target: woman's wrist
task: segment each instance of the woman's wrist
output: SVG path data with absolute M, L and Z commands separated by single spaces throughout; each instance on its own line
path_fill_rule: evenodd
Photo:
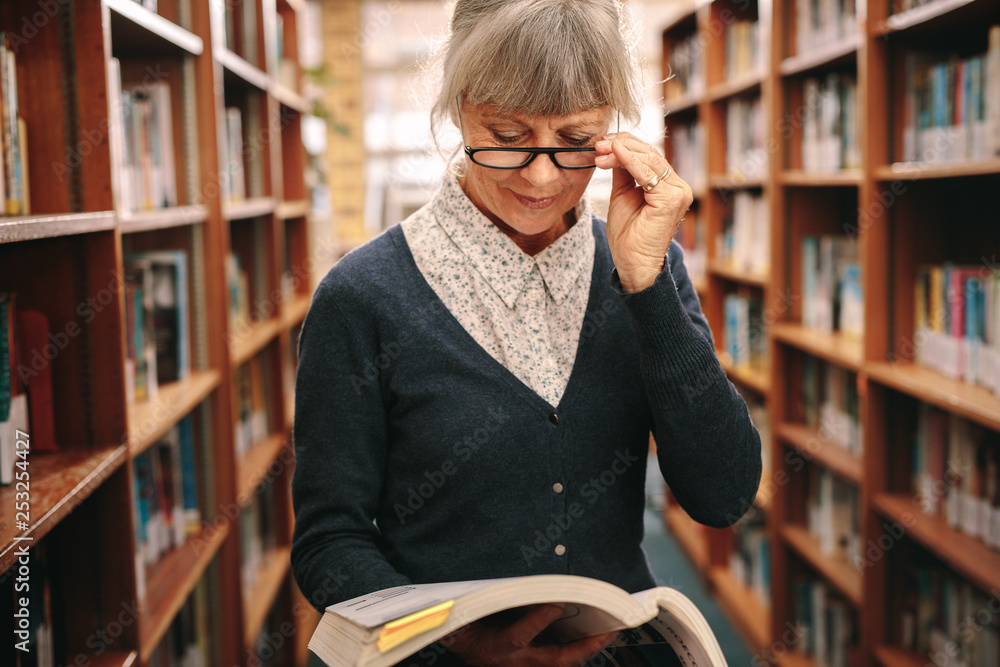
M 665 261 L 661 260 L 659 266 L 649 265 L 629 267 L 630 266 L 618 267 L 618 275 L 623 291 L 627 293 L 632 293 L 641 291 L 647 288 L 653 284 L 659 274 L 663 271 Z

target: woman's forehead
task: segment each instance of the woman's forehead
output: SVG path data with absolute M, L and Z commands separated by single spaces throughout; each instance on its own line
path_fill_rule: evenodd
M 463 114 L 475 115 L 482 122 L 511 122 L 539 129 L 546 128 L 554 130 L 565 129 L 573 127 L 598 125 L 610 121 L 610 109 L 606 106 L 589 109 L 564 115 L 558 114 L 551 114 L 545 115 L 503 111 L 493 105 L 485 104 L 473 104 L 467 103 L 463 109 Z

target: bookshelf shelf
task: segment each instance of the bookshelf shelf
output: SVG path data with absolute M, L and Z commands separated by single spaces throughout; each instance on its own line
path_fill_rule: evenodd
M 694 93 L 689 93 L 682 97 L 672 100 L 667 100 L 664 106 L 664 112 L 667 114 L 676 114 L 695 109 L 703 101 L 703 95 L 699 92 Z
M 759 178 L 747 178 L 737 174 L 710 174 L 708 177 L 708 187 L 712 189 L 721 190 L 758 189 L 762 188 L 764 184 L 763 180 Z
M 913 501 L 913 497 L 888 494 L 877 494 L 873 499 L 873 504 L 877 512 L 887 519 L 901 524 L 909 537 L 925 547 L 971 583 L 985 590 L 1000 590 L 1000 553 L 992 550 L 981 541 L 949 527 L 943 519 L 924 515 Z
M 119 224 L 122 233 L 134 233 L 204 223 L 208 218 L 208 210 L 206 206 L 200 205 L 175 207 L 122 215 Z
M 130 452 L 134 456 L 140 453 L 156 442 L 173 426 L 205 399 L 219 386 L 221 375 L 219 371 L 212 369 L 203 371 L 193 371 L 187 379 L 158 387 L 158 394 L 156 400 L 134 403 L 128 407 L 129 441 Z
M 857 50 L 860 44 L 859 36 L 855 34 L 839 41 L 803 54 L 783 59 L 780 65 L 780 73 L 785 76 L 797 74 L 821 67 L 837 65 L 848 62 L 856 58 Z
M 769 512 L 772 507 L 773 496 L 763 483 L 759 488 L 754 502 L 755 506 L 765 512 Z M 763 478 L 766 479 L 769 477 L 767 470 L 765 468 Z
M 48 238 L 113 230 L 117 224 L 114 211 L 100 211 L 102 212 L 56 215 L 4 216 L 0 216 L 0 244 L 39 240 Z
M 275 212 L 275 203 L 273 198 L 267 197 L 258 197 L 239 202 L 231 202 L 223 205 L 223 211 L 222 216 L 224 220 L 230 221 L 250 219 L 269 215 Z
M 141 615 L 139 624 L 140 656 L 143 662 L 147 661 L 168 630 L 169 626 L 211 561 L 219 551 L 229 533 L 229 523 L 216 526 L 213 522 L 210 534 L 203 534 L 190 538 L 180 547 L 168 553 L 150 569 L 146 597 L 141 603 L 147 612 Z
M 727 567 L 713 567 L 709 574 L 709 580 L 723 610 L 744 637 L 747 642 L 758 651 L 770 645 L 770 611 L 756 594 L 734 578 Z
M 708 566 L 709 556 L 703 530 L 679 506 L 670 506 L 665 509 L 665 517 L 668 527 L 676 538 L 683 549 L 699 571 L 704 572 Z
M 154 12 L 131 0 L 104 0 L 104 4 L 110 9 L 111 27 L 115 51 L 135 53 L 180 53 L 199 56 L 204 50 L 204 44 L 201 38 Z
M 244 507 L 249 503 L 261 482 L 273 477 L 268 470 L 288 443 L 285 433 L 274 433 L 262 441 L 253 444 L 238 464 L 237 477 L 237 502 Z
M 308 112 L 309 106 L 305 98 L 298 93 L 278 83 L 274 83 L 271 89 L 271 94 L 284 106 L 304 114 Z
M 289 571 L 290 565 L 290 547 L 277 547 L 265 557 L 265 561 L 259 571 L 255 580 L 253 593 L 245 606 L 244 615 L 245 622 L 243 638 L 245 646 L 249 648 L 253 646 L 256 636 L 277 596 Z
M 819 546 L 804 527 L 793 525 L 784 525 L 781 532 L 783 540 L 802 558 L 816 570 L 856 607 L 860 608 L 862 604 L 862 582 L 861 575 L 850 567 L 847 561 L 826 556 L 821 551 Z
M 775 340 L 852 371 L 858 371 L 863 362 L 863 347 L 861 341 L 849 338 L 837 332 L 829 333 L 807 327 L 794 323 L 775 323 L 772 327 L 772 333 Z
M 947 378 L 934 371 L 912 363 L 866 362 L 862 368 L 871 379 L 918 399 L 958 414 L 993 430 L 1000 430 L 1000 399 L 987 389 Z
M 88 663 L 91 667 L 133 667 L 138 664 L 139 659 L 139 655 L 137 651 L 108 651 L 99 656 L 91 656 Z
M 862 461 L 856 457 L 852 453 L 840 446 L 824 440 L 823 436 L 817 431 L 800 424 L 783 423 L 778 426 L 777 433 L 779 438 L 809 459 L 816 461 L 844 479 L 860 485 L 863 481 L 863 468 Z
M 215 59 L 223 66 L 227 79 L 231 82 L 250 86 L 267 93 L 271 86 L 271 79 L 265 72 L 230 50 L 223 47 L 217 47 L 214 52 Z
M 288 201 L 279 203 L 276 207 L 275 211 L 275 215 L 282 220 L 286 220 L 303 217 L 307 217 L 310 211 L 310 202 L 306 200 Z
M 759 89 L 764 78 L 763 72 L 750 72 L 731 80 L 711 86 L 706 91 L 705 98 L 711 102 L 718 102 L 737 95 L 754 91 Z
M 305 318 L 311 304 L 311 297 L 299 296 L 294 298 L 283 306 L 281 318 L 281 330 L 289 330 L 302 322 Z
M 798 651 L 791 651 L 780 656 L 778 663 L 780 667 L 817 667 L 817 663 L 813 658 Z
M 882 667 L 924 667 L 928 661 L 926 655 L 913 651 L 904 650 L 897 647 L 883 645 L 875 647 L 874 652 L 875 658 L 878 664 Z
M 123 445 L 87 449 L 77 448 L 44 453 L 31 450 L 27 459 L 30 476 L 30 518 L 28 531 L 18 529 L 13 514 L 7 515 L 0 525 L 0 571 L 5 571 L 16 563 L 17 557 L 16 550 L 21 543 L 16 538 L 30 535 L 33 546 L 85 499 L 126 461 L 127 448 Z M 0 487 L 0 502 L 4 508 L 14 508 L 17 488 L 12 485 Z
M 717 351 L 720 362 L 727 375 L 736 383 L 749 388 L 760 394 L 765 395 L 769 393 L 771 384 L 769 370 L 746 366 L 734 366 L 727 352 Z
M 701 279 L 697 280 L 693 280 L 692 284 L 696 292 L 702 297 L 708 293 L 708 284 L 706 279 Z
M 246 327 L 233 331 L 230 355 L 230 363 L 234 368 L 247 362 L 274 340 L 282 329 L 282 320 L 273 317 L 265 320 L 256 322 Z
M 750 273 L 733 268 L 730 264 L 717 260 L 710 260 L 708 267 L 709 273 L 717 277 L 726 279 L 733 282 L 760 287 L 765 287 L 770 278 L 766 275 Z
M 863 171 L 851 169 L 827 173 L 818 173 L 799 170 L 785 170 L 780 175 L 780 183 L 787 186 L 822 187 L 827 186 L 836 187 L 840 186 L 857 187 L 863 182 Z
M 962 8 L 973 4 L 977 0 L 939 0 L 890 16 L 884 20 L 878 22 L 873 31 L 873 36 L 883 37 L 889 34 L 905 30 L 931 22 L 935 19 L 945 16 Z
M 951 163 L 901 162 L 876 167 L 874 171 L 876 179 L 881 181 L 958 178 L 973 176 L 1000 174 L 1000 159 L 959 161 Z

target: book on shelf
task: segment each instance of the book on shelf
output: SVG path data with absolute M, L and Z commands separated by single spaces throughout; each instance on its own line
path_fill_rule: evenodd
M 801 157 L 803 170 L 812 173 L 829 172 L 860 167 L 860 151 L 858 138 L 857 107 L 857 87 L 855 74 L 841 74 L 833 72 L 829 74 L 822 80 L 811 76 L 803 82 L 803 105 Z
M 802 325 L 829 333 L 837 331 L 853 339 L 859 339 L 863 336 L 864 324 L 863 291 L 858 242 L 856 238 L 839 235 L 807 236 L 802 239 L 802 270 L 801 281 L 803 298 L 802 313 Z
M 689 184 L 695 193 L 700 193 L 705 189 L 707 182 L 707 172 L 705 162 L 705 148 L 704 125 L 696 119 L 690 122 L 678 122 L 673 119 L 669 119 L 668 128 L 668 136 L 671 143 L 671 165 L 676 173 L 682 176 Z
M 749 180 L 763 179 L 766 175 L 768 162 L 768 155 L 765 149 L 765 123 L 761 95 L 743 96 L 730 99 L 726 104 L 726 176 L 738 182 Z
M 914 290 L 914 332 L 912 350 L 915 362 L 930 368 L 949 378 L 985 387 L 1000 397 L 1000 274 L 981 265 L 962 265 L 948 263 L 940 265 L 922 265 L 917 268 Z
M 137 267 L 140 263 L 148 268 L 149 282 L 145 287 L 150 290 L 149 298 L 143 301 L 143 307 L 151 305 L 151 309 L 142 314 L 143 320 L 151 323 L 156 357 L 156 381 L 158 385 L 184 380 L 190 376 L 191 362 L 189 327 L 189 300 L 187 254 L 184 250 L 160 250 L 126 253 L 124 262 L 131 267 Z
M 227 107 L 225 111 L 225 126 L 224 130 L 225 148 L 225 160 L 224 173 L 221 180 L 223 200 L 229 202 L 243 201 L 246 197 L 246 181 L 244 163 L 243 130 L 242 113 L 238 107 Z
M 735 192 L 725 206 L 722 234 L 717 238 L 716 256 L 733 269 L 758 276 L 766 276 L 770 270 L 770 216 L 767 198 L 762 193 L 743 190 Z
M 904 55 L 905 83 L 903 102 L 903 136 L 902 161 L 942 162 L 983 159 L 1000 157 L 1000 24 L 989 27 L 988 51 L 965 57 L 910 51 Z
M 704 47 L 697 32 L 691 34 L 671 45 L 669 56 L 670 75 L 665 82 L 665 94 L 668 101 L 679 99 L 684 97 L 701 95 L 704 91 L 704 80 L 703 59 Z
M 111 112 L 108 126 L 117 210 L 125 214 L 177 206 L 178 200 L 174 151 L 173 117 L 170 86 L 167 81 L 144 81 L 139 85 L 124 86 L 121 79 L 121 63 L 113 57 L 108 64 L 109 91 Z
M 552 642 L 563 642 L 619 630 L 623 632 L 604 652 L 617 662 L 630 655 L 633 661 L 620 664 L 663 665 L 663 651 L 673 651 L 685 667 L 725 666 L 726 662 L 713 632 L 698 608 L 678 590 L 664 586 L 630 594 L 604 581 L 569 575 L 538 575 L 512 578 L 399 586 L 328 606 L 309 643 L 309 649 L 331 666 L 379 667 L 396 663 L 409 656 L 434 650 L 428 646 L 470 623 L 499 613 L 513 620 L 529 605 L 552 603 L 564 605 L 563 616 L 545 631 Z
M 725 29 L 725 77 L 730 80 L 751 72 L 758 71 L 761 67 L 761 52 L 759 22 L 746 20 L 734 20 L 727 23 Z
M 3 157 L 0 172 L 0 191 L 4 204 L 4 214 L 9 215 L 30 215 L 30 201 L 28 197 L 27 146 L 26 126 L 19 110 L 16 55 L 17 50 L 12 44 L 10 33 L 0 31 L 0 126 L 0 135 Z
M 210 625 L 207 584 L 203 577 L 178 611 L 163 637 L 153 651 L 148 662 L 150 667 L 207 667 L 211 664 L 210 645 Z
M 842 367 L 824 362 L 810 355 L 804 355 L 802 362 L 802 390 L 798 397 L 798 412 L 807 427 L 818 432 L 822 441 L 845 449 L 859 459 L 863 452 L 863 433 L 859 419 L 860 403 L 857 388 L 857 375 Z
M 1000 621 L 994 610 L 997 604 L 996 591 L 984 592 L 958 577 L 954 572 L 929 558 L 922 552 L 911 550 L 902 559 L 904 574 L 901 588 L 905 595 L 904 603 L 899 606 L 898 616 L 893 621 L 895 638 L 900 648 L 926 655 L 933 664 L 969 667 L 993 667 L 1000 663 Z
M 822 554 L 828 557 L 847 561 L 855 569 L 860 569 L 861 559 L 859 524 L 859 496 L 857 486 L 842 479 L 822 466 L 811 466 L 809 470 L 807 500 L 807 523 L 810 535 L 816 540 Z
M 255 490 L 249 505 L 242 510 L 240 518 L 241 581 L 245 599 L 251 598 L 261 570 L 274 555 L 277 539 L 274 509 L 274 484 L 264 482 Z
M 15 618 L 11 626 L 13 641 L 0 650 L 0 662 L 11 667 L 57 667 L 57 656 L 64 655 L 62 629 L 54 612 L 53 591 L 58 595 L 60 589 L 58 584 L 55 551 L 45 540 L 37 543 L 32 543 L 26 558 L 20 557 L 21 574 L 15 579 L 12 572 L 6 579 L 9 583 L 4 587 L 0 581 L 0 592 L 4 598 L 0 603 L 0 610 Z
M 158 396 L 157 370 L 157 359 L 153 318 L 154 306 L 152 261 L 147 258 L 134 258 L 123 262 L 125 286 L 125 315 L 126 359 L 125 364 L 126 396 L 129 403 L 153 400 Z
M 231 253 L 226 256 L 226 274 L 229 297 L 229 317 L 230 329 L 235 332 L 243 330 L 251 324 L 249 286 L 247 272 L 243 269 L 238 255 Z
M 264 355 L 259 354 L 235 369 L 234 378 L 235 399 L 233 403 L 234 421 L 234 441 L 237 458 L 242 459 L 251 448 L 268 437 L 272 431 L 272 419 L 269 408 L 271 400 L 267 364 Z
M 25 478 L 17 472 L 25 472 L 27 450 L 18 447 L 19 432 L 29 432 L 29 405 L 22 378 L 18 371 L 18 352 L 16 332 L 16 293 L 0 292 L 0 485 L 8 485 Z
M 731 293 L 725 296 L 724 307 L 724 316 L 725 320 L 723 340 L 724 350 L 736 367 L 764 368 L 768 355 L 766 325 L 763 315 L 762 299 L 760 295 L 745 296 L 740 294 Z
M 757 508 L 753 508 L 740 521 L 736 530 L 734 548 L 729 557 L 729 570 L 733 577 L 756 595 L 766 608 L 769 604 L 771 593 L 770 542 L 765 513 Z
M 820 1 L 816 0 L 795 0 L 795 27 L 796 53 L 801 56 L 843 40 L 857 34 L 855 0 Z
M 692 207 L 685 215 L 682 223 L 678 229 L 676 237 L 684 252 L 684 264 L 690 278 L 695 284 L 704 282 L 707 277 L 707 242 L 706 238 L 707 226 L 699 217 L 697 207 Z
M 817 664 L 827 667 L 848 667 L 858 662 L 854 658 L 858 635 L 856 614 L 847 602 L 834 594 L 824 582 L 799 576 L 792 584 L 795 617 L 799 640 L 796 648 L 813 658 Z
M 979 426 L 955 414 L 921 402 L 919 406 L 916 429 L 912 442 L 912 489 L 916 504 L 926 515 L 942 517 L 950 527 L 977 539 L 1000 552 L 1000 433 Z

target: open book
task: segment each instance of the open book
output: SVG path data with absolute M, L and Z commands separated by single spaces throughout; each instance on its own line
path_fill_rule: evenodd
M 332 667 L 389 667 L 470 623 L 504 611 L 535 604 L 556 603 L 564 605 L 564 615 L 545 631 L 558 643 L 613 631 L 622 631 L 619 639 L 605 650 L 606 665 L 667 665 L 653 657 L 655 651 L 670 646 L 683 667 L 726 667 L 725 659 L 710 626 L 695 605 L 679 591 L 665 586 L 631 594 L 611 584 L 594 579 L 567 575 L 540 575 L 527 577 L 399 586 L 328 606 L 307 647 Z M 620 662 L 614 656 L 628 653 L 629 658 Z

